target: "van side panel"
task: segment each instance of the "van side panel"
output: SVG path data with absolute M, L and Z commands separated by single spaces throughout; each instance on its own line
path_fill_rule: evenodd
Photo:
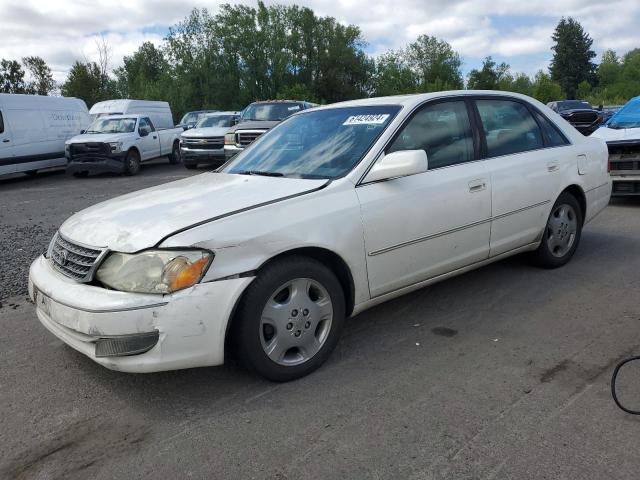
M 0 145 L 11 145 L 10 149 L 0 147 L 0 174 L 7 174 L 65 165 L 64 144 L 66 140 L 79 133 L 90 123 L 85 103 L 75 98 L 60 98 L 32 95 L 18 95 L 2 94 L 1 104 L 6 134 L 0 134 Z

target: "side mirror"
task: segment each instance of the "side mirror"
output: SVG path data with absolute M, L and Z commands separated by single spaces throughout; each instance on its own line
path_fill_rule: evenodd
M 85 128 L 84 130 L 83 128 L 80 132 L 80 134 L 85 134 L 86 132 Z
M 141 137 L 145 137 L 149 135 L 149 132 L 146 130 L 140 130 L 140 128 L 138 132 Z
M 423 173 L 428 170 L 428 159 L 425 150 L 404 150 L 390 153 L 379 159 L 364 179 L 364 183 L 368 183 L 377 181 Z

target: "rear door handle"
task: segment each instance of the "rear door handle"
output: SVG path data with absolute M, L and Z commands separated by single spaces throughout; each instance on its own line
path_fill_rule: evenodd
M 10 139 L 5 139 L 4 138 L 3 143 L 9 143 L 10 141 Z
M 477 179 L 469 182 L 468 187 L 469 185 L 469 190 L 472 194 L 473 193 L 485 190 L 486 186 L 486 180 L 482 179 Z
M 559 164 L 557 161 L 547 162 L 547 170 L 550 172 L 554 172 L 559 170 Z

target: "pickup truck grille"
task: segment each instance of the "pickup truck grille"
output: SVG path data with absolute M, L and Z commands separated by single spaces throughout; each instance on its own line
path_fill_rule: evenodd
M 237 144 L 244 147 L 249 145 L 257 139 L 261 135 L 267 131 L 241 131 L 237 133 Z
M 72 156 L 92 155 L 108 155 L 110 152 L 110 148 L 107 144 L 99 142 L 91 142 L 85 143 L 71 144 L 70 148 L 70 152 Z
M 220 149 L 224 148 L 224 137 L 220 136 L 218 137 L 196 138 L 183 138 L 182 143 L 183 147 L 190 149 Z
M 591 124 L 598 121 L 599 119 L 597 112 L 581 111 L 570 113 L 563 115 L 570 123 Z
M 56 233 L 51 249 L 49 253 L 51 262 L 54 268 L 66 276 L 80 282 L 87 282 L 91 281 L 96 267 L 106 250 L 85 247 L 65 239 L 58 233 Z

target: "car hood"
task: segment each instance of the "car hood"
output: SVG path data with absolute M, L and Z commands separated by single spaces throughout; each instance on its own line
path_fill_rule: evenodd
M 85 245 L 130 253 L 155 246 L 172 234 L 210 220 L 264 204 L 284 199 L 291 196 L 313 191 L 323 186 L 327 181 L 227 174 L 210 172 L 135 192 L 100 203 L 75 214 L 63 223 L 59 231 L 68 239 Z
M 640 140 L 640 128 L 615 129 L 602 126 L 596 130 L 590 135 L 593 137 L 601 138 L 608 142 L 615 142 L 631 140 L 637 141 Z
M 130 137 L 133 133 L 113 133 L 111 134 L 83 134 L 75 136 L 66 141 L 65 144 L 88 143 L 99 143 L 116 142 L 125 138 Z
M 272 128 L 282 121 L 245 121 L 236 125 L 231 131 L 246 130 L 251 130 L 255 129 L 260 130 L 267 130 Z
M 229 131 L 230 127 L 207 127 L 203 128 L 191 129 L 185 132 L 180 136 L 183 138 L 205 138 L 219 136 L 223 136 Z

